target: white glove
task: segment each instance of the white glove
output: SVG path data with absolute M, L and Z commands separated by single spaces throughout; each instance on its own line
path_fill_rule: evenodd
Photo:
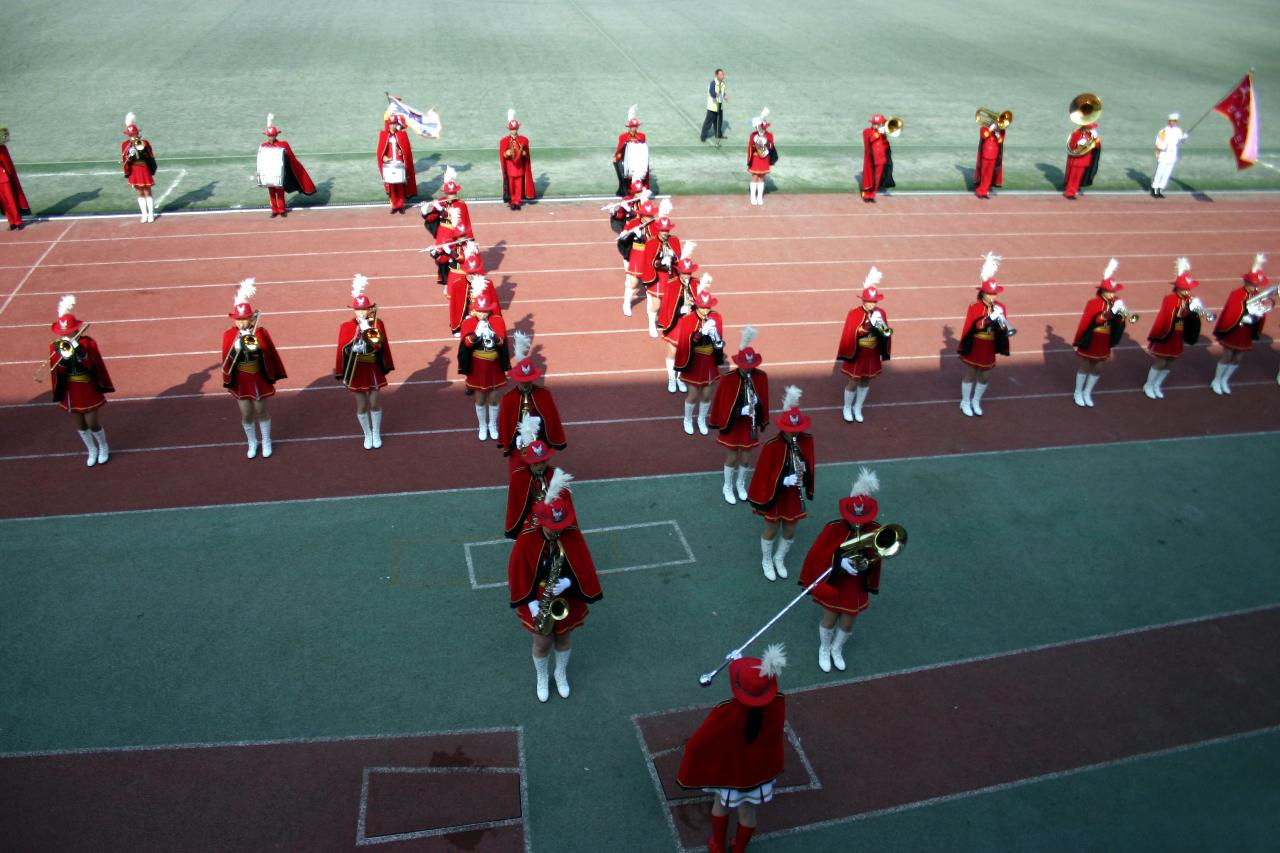
M 993 318 L 1003 317 L 1005 313 L 1003 307 L 997 304 L 993 305 L 990 311 L 990 316 Z
M 1198 312 L 1203 310 L 1204 306 L 1199 297 L 1193 297 L 1188 304 L 1189 309 L 1194 312 Z
M 251 331 L 248 329 L 240 329 L 238 332 L 238 336 L 241 338 L 245 337 L 251 334 Z
M 1252 313 L 1245 313 L 1242 317 L 1240 322 L 1247 325 L 1251 325 L 1255 322 L 1256 316 Z
M 478 321 L 476 328 L 476 335 L 484 337 L 491 337 L 493 333 L 492 328 L 486 319 L 482 319 Z
M 691 306 L 685 304 L 681 306 L 680 311 L 681 315 L 685 315 L 691 312 Z
M 840 564 L 840 568 L 852 576 L 856 576 L 860 573 L 857 568 L 850 558 L 846 557 L 841 559 Z
M 71 343 L 73 349 L 80 349 L 80 340 L 72 340 Z
M 524 437 L 517 435 L 515 441 L 515 445 L 516 449 L 521 449 L 524 445 Z
M 884 315 L 878 310 L 876 310 L 871 313 L 870 320 L 871 324 L 878 327 L 883 326 L 884 322 Z
M 745 405 L 740 409 L 740 414 L 744 416 L 750 416 L 752 413 L 752 407 L 749 405 Z
M 713 336 L 716 331 L 716 326 L 713 320 L 709 318 L 703 321 L 700 331 L 703 336 Z
M 1265 308 L 1260 304 L 1255 304 L 1248 307 L 1248 315 L 1254 317 L 1262 317 L 1267 313 Z
M 552 588 L 552 594 L 558 596 L 564 593 L 572 585 L 572 581 L 566 577 L 561 577 Z
M 797 486 L 798 482 L 798 477 L 794 474 L 790 474 L 783 478 L 782 482 L 784 486 L 791 487 Z
M 531 617 L 535 619 L 538 617 L 540 610 L 540 603 L 537 599 L 528 602 L 527 606 Z
M 357 353 L 365 353 L 367 350 L 367 346 L 363 337 L 358 337 L 353 341 L 352 350 Z
M 1112 305 L 1112 313 L 1118 316 L 1127 314 L 1126 305 L 1122 299 L 1116 299 Z
M 431 202 L 425 201 L 419 203 L 418 207 L 422 216 L 425 218 L 430 210 L 431 208 Z

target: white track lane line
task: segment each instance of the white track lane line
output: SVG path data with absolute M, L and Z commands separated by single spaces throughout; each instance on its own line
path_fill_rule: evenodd
M 0 305 L 0 315 L 4 312 L 25 284 L 67 233 L 74 227 L 75 223 L 71 222 L 58 238 L 51 242 L 35 263 L 30 266 L 14 288 Z

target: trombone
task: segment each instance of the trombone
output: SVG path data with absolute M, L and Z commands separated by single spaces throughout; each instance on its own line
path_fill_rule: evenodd
M 238 337 L 230 348 L 222 364 L 222 372 L 226 372 L 234 366 L 241 351 L 246 350 L 251 353 L 256 352 L 260 349 L 260 343 L 257 337 L 257 331 L 260 320 L 260 311 L 254 311 L 253 322 L 248 334 Z
M 352 338 L 343 376 L 343 384 L 349 386 L 354 376 L 355 368 L 358 362 L 358 355 L 354 346 L 356 339 L 362 337 L 371 348 L 377 348 L 382 342 L 382 335 L 377 326 L 377 305 L 368 312 L 366 320 L 369 324 L 368 328 L 357 331 L 356 336 Z
M 989 108 L 983 107 L 979 107 L 975 113 L 975 123 L 985 126 L 995 123 L 998 129 L 1003 130 L 1007 129 L 1012 123 L 1014 115 L 1012 111 L 1008 110 L 998 113 Z
M 40 383 L 55 370 L 61 361 L 68 360 L 74 357 L 77 342 L 91 324 L 87 322 L 81 325 L 73 335 L 69 337 L 63 336 L 57 337 L 53 343 L 57 353 L 52 353 L 41 362 L 41 366 L 37 367 L 33 378 L 35 382 Z

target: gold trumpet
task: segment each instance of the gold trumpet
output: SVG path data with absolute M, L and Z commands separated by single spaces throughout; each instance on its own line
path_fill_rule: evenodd
M 907 531 L 902 525 L 891 523 L 869 532 L 851 538 L 841 543 L 839 547 L 842 556 L 850 556 L 856 552 L 869 547 L 874 549 L 880 558 L 890 558 L 897 555 L 908 541 Z
M 898 116 L 888 117 L 885 124 L 886 133 L 889 137 L 894 138 L 898 137 L 902 132 L 905 126 L 904 120 Z
M 1078 95 L 1072 100 L 1069 106 L 1069 118 L 1076 125 L 1083 126 L 1096 122 L 1102 116 L 1103 106 L 1100 97 L 1092 93 L 1086 92 Z
M 377 306 L 374 306 L 369 312 L 366 318 L 370 325 L 363 333 L 365 339 L 370 345 L 375 347 L 380 346 L 383 340 L 383 336 L 377 325 Z
M 56 351 L 57 359 L 46 358 L 36 370 L 33 380 L 38 383 L 42 381 L 55 370 L 61 361 L 73 359 L 76 349 L 76 343 L 92 324 L 87 322 L 82 324 L 72 336 L 59 336 L 53 343 Z
M 994 110 L 980 106 L 975 113 L 975 122 L 981 125 L 988 125 L 994 122 L 999 130 L 1005 130 L 1011 125 L 1014 117 L 1012 111 L 1006 110 L 997 114 Z

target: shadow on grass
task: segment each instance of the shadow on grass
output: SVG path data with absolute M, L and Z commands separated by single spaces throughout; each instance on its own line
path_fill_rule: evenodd
M 161 210 L 166 211 L 182 210 L 207 201 L 211 198 L 219 181 L 214 180 L 184 193 L 165 204 Z
M 971 192 L 976 189 L 976 177 L 974 168 L 957 164 L 955 167 L 956 171 L 959 172 L 965 184 L 966 189 Z
M 1041 172 L 1054 189 L 1061 190 L 1064 186 L 1065 176 L 1062 168 L 1054 165 L 1042 162 L 1036 164 L 1036 168 Z
M 98 199 L 102 192 L 102 188 L 98 187 L 91 191 L 82 191 L 74 193 L 56 202 L 43 210 L 39 211 L 39 215 L 56 215 L 68 213 L 80 205 Z

